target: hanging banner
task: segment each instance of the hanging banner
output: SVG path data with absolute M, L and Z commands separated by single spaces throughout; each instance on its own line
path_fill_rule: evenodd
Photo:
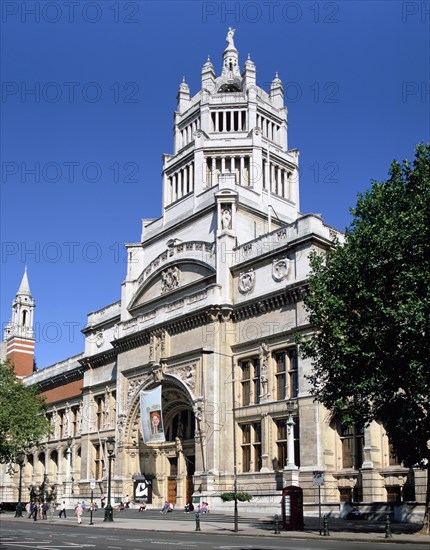
M 161 384 L 152 390 L 140 392 L 140 409 L 143 440 L 145 444 L 153 442 L 164 442 L 165 440 L 163 420 L 162 416 L 161 397 Z

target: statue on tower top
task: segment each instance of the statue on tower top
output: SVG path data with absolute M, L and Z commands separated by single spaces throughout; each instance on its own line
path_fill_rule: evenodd
M 234 29 L 231 27 L 230 26 L 227 35 L 226 40 L 228 44 L 228 48 L 232 48 L 235 49 L 234 40 L 233 41 L 235 32 L 236 29 Z

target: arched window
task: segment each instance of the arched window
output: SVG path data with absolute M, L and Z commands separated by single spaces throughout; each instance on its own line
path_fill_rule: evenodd
M 22 315 L 22 325 L 26 326 L 27 314 L 27 310 L 23 310 Z

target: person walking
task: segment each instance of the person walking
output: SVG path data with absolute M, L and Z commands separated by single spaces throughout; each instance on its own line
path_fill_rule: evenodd
M 125 508 L 128 509 L 130 508 L 130 499 L 129 495 L 126 495 L 125 500 L 124 498 Z
M 31 516 L 31 509 L 32 503 L 30 502 L 28 502 L 25 507 L 27 514 L 27 515 L 28 520 Z
M 33 517 L 34 521 L 37 521 L 38 518 L 39 508 L 37 501 L 35 501 L 33 507 Z
M 66 518 L 66 501 L 64 500 L 62 500 L 62 502 L 60 506 L 59 518 L 62 518 L 63 513 L 64 514 L 64 518 Z
M 47 501 L 46 500 L 42 503 L 41 507 L 42 513 L 42 520 L 47 520 L 47 512 L 49 509 L 49 505 Z
M 79 501 L 75 509 L 75 515 L 77 516 L 78 524 L 81 524 L 82 520 L 83 508 L 80 502 Z

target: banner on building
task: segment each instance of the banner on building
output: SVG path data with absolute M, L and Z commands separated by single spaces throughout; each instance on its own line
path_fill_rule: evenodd
M 161 402 L 161 384 L 152 390 L 140 392 L 140 409 L 143 440 L 145 444 L 153 442 L 164 442 L 165 438 Z

